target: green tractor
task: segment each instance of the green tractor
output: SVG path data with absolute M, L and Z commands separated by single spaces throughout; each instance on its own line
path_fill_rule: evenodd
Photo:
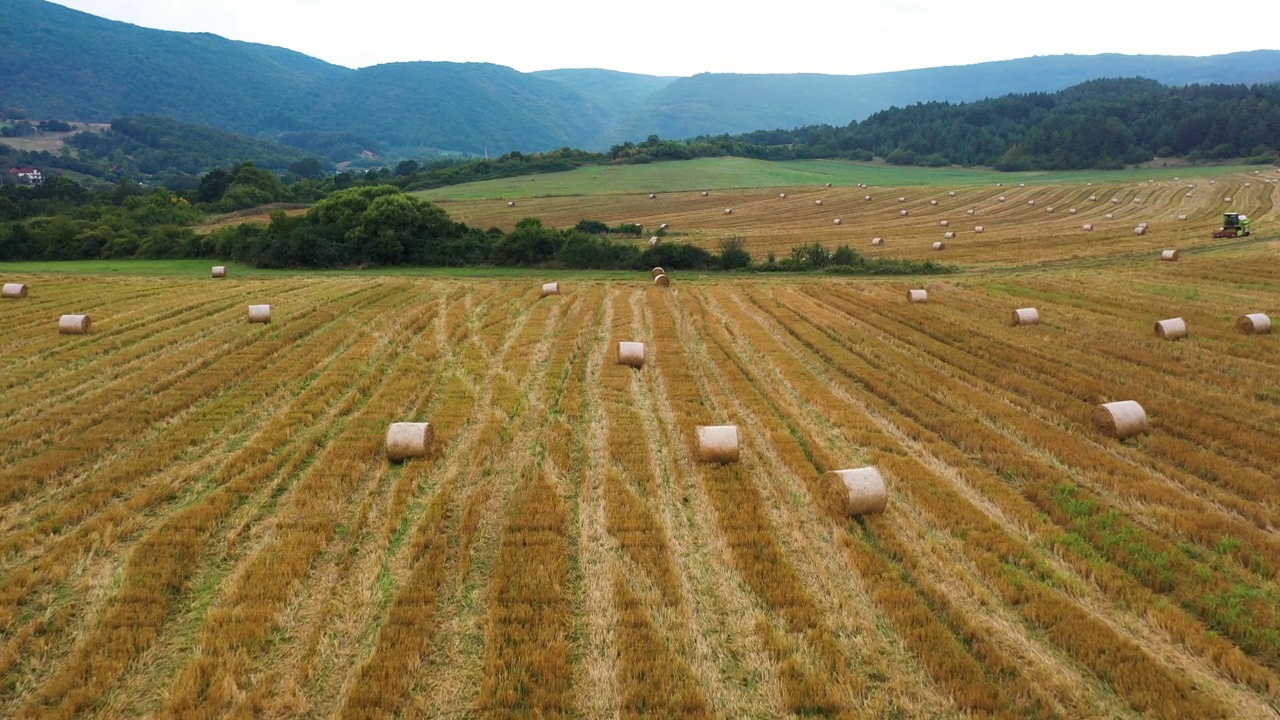
M 1213 238 L 1231 238 L 1249 236 L 1251 233 L 1251 221 L 1244 214 L 1228 212 L 1223 214 L 1223 223 L 1221 228 L 1213 234 Z

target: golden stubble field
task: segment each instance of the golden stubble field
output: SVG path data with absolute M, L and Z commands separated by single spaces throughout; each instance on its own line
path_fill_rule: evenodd
M 1269 718 L 1280 714 L 1280 334 L 1241 335 L 1233 323 L 1244 312 L 1280 317 L 1276 241 L 1177 243 L 1195 251 L 1172 263 L 1157 259 L 1183 202 L 1139 207 L 1128 201 L 1125 223 L 1150 210 L 1151 235 L 1069 240 L 1090 263 L 1021 268 L 1013 231 L 971 239 L 975 271 L 933 278 L 680 277 L 664 290 L 647 281 L 559 278 L 563 294 L 540 298 L 540 278 L 478 280 L 359 276 L 208 280 L 46 275 L 2 278 L 31 285 L 27 299 L 0 301 L 0 715 L 8 717 L 267 717 L 712 716 Z M 823 471 L 875 465 L 889 484 L 887 512 L 851 519 L 832 506 Z M 1089 422 L 1096 403 L 1136 399 L 1150 415 L 1151 432 L 1122 442 L 1102 435 Z M 438 449 L 428 457 L 391 465 L 383 454 L 384 432 L 392 421 L 431 421 Z M 695 461 L 694 427 L 727 422 L 741 429 L 742 461 L 719 466 Z M 1003 222 L 1026 229 L 1044 222 L 1022 188 L 1008 189 Z M 615 364 L 617 342 L 644 341 L 647 361 L 639 370 Z M 90 312 L 92 334 L 58 336 L 58 315 Z M 1184 317 L 1191 335 L 1178 343 L 1155 337 L 1154 321 Z M 270 325 L 246 324 L 248 303 L 272 304 Z M 1037 307 L 1041 325 L 1010 326 L 1017 307 Z M 785 237 L 788 219 L 747 232 Z M 905 302 L 911 287 L 928 289 L 927 304 Z

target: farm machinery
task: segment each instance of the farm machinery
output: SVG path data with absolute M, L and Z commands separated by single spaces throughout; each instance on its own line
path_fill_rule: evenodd
M 1221 228 L 1214 232 L 1213 238 L 1230 238 L 1250 236 L 1251 221 L 1244 214 L 1228 212 L 1223 214 L 1223 223 Z

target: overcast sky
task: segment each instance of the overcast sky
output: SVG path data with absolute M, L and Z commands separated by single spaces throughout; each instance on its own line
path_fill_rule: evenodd
M 1086 0 L 1054 4 L 1006 0 L 832 0 L 714 3 L 691 0 L 650 0 L 625 4 L 600 0 L 525 0 L 521 2 L 365 0 L 56 0 L 60 4 L 103 17 L 166 30 L 213 33 L 231 39 L 281 46 L 350 68 L 400 61 L 492 62 L 524 71 L 558 68 L 603 68 L 656 75 L 684 76 L 701 72 L 854 74 L 962 64 L 1043 55 L 1100 53 L 1202 55 L 1280 47 L 1262 19 L 1278 15 L 1271 1 L 1244 0 L 1224 6 L 1225 16 L 1207 17 L 1203 6 L 1183 10 L 1178 3 Z

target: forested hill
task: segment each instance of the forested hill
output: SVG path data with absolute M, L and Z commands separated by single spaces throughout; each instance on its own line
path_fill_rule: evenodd
M 769 159 L 812 158 L 870 159 L 874 155 L 896 164 L 993 166 L 1002 170 L 1114 168 L 1162 157 L 1182 156 L 1193 161 L 1245 157 L 1273 161 L 1280 147 L 1280 85 L 1194 85 L 1172 88 L 1145 78 L 1091 80 L 1055 93 L 1016 94 L 970 103 L 929 102 L 877 112 L 862 122 L 841 127 L 825 125 L 699 138 L 683 143 L 662 142 L 615 146 L 610 153 L 616 160 L 639 155 L 649 160 L 723 154 Z

